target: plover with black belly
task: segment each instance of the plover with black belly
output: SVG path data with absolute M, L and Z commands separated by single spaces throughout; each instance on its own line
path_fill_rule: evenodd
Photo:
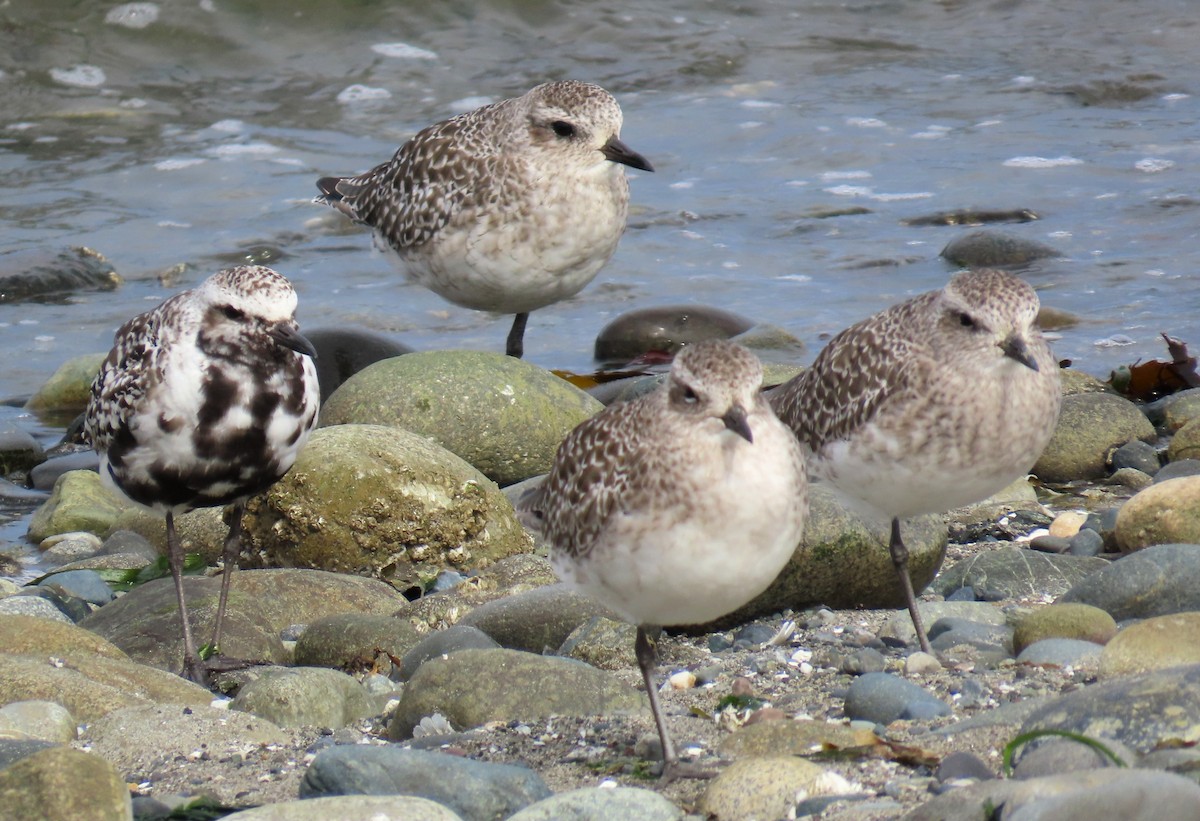
M 653 393 L 612 405 L 579 426 L 562 442 L 547 480 L 520 503 L 551 544 L 551 559 L 559 577 L 637 626 L 635 650 L 663 749 L 665 778 L 701 774 L 678 761 L 661 711 L 654 682 L 655 648 L 651 637 L 658 627 L 706 623 L 735 610 L 766 589 L 790 559 L 800 541 L 807 512 L 807 481 L 802 450 L 792 433 L 777 420 L 761 393 L 762 367 L 754 354 L 726 340 L 690 344 L 678 353 L 665 383 Z
M 1040 304 L 1035 290 L 1021 279 L 996 269 L 957 273 L 942 290 L 928 292 L 891 307 L 835 335 L 809 368 L 771 393 L 771 405 L 806 447 L 811 472 L 891 517 L 890 551 L 922 650 L 931 652 L 908 571 L 908 552 L 901 536 L 900 519 L 918 514 L 943 512 L 988 498 L 1030 470 L 1053 435 L 1061 401 L 1059 369 L 1035 322 Z
M 522 356 L 524 331 L 530 311 L 570 298 L 584 288 L 613 254 L 626 225 L 629 191 L 622 165 L 652 172 L 650 162 L 619 140 L 623 114 L 614 97 L 597 85 L 577 81 L 557 81 L 539 85 L 523 95 L 473 110 L 423 129 L 396 151 L 392 159 L 359 176 L 321 178 L 316 200 L 373 229 L 376 245 L 397 255 L 408 278 L 462 307 L 515 315 L 505 350 L 511 356 Z
M 131 499 L 166 515 L 168 554 L 182 622 L 183 676 L 199 683 L 207 683 L 207 668 L 198 656 L 186 610 L 182 581 L 183 551 L 176 534 L 174 515 L 200 507 L 234 504 L 223 555 L 224 570 L 212 645 L 218 647 L 230 582 L 237 559 L 245 499 L 268 488 L 289 470 L 318 420 L 319 392 L 311 345 L 299 332 L 294 317 L 298 297 L 287 279 L 265 266 L 240 266 L 218 272 L 196 288 L 171 297 L 155 309 L 131 319 L 116 333 L 115 344 L 92 384 L 84 432 L 99 455 L 101 478 Z

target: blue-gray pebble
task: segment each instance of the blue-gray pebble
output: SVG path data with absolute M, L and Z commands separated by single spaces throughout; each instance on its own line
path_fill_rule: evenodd
M 91 604 L 102 605 L 115 599 L 115 594 L 99 573 L 94 570 L 82 569 L 61 572 L 43 578 L 37 585 L 52 588 L 56 587 L 68 594 Z
M 436 752 L 357 745 L 342 745 L 321 750 L 303 776 L 299 792 L 301 798 L 353 794 L 418 796 L 443 804 L 456 812 L 466 821 L 491 821 L 509 817 L 524 807 L 550 796 L 551 792 L 538 774 L 523 766 L 488 763 Z
M 855 679 L 851 684 L 847 693 L 844 709 L 847 718 L 866 720 L 885 725 L 906 716 L 925 719 L 951 714 L 950 707 L 916 684 L 888 673 L 869 673 Z
M 1200 475 L 1200 459 L 1181 459 L 1165 465 L 1154 475 L 1153 482 L 1157 484 L 1175 478 Z
M 1156 449 L 1152 444 L 1139 440 L 1134 440 L 1123 445 L 1112 453 L 1112 466 L 1114 470 L 1125 468 L 1132 468 L 1152 476 L 1156 474 L 1161 467 Z

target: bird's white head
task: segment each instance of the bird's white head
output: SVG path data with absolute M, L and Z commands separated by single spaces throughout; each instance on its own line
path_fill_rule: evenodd
M 753 441 L 748 419 L 759 401 L 763 375 L 761 363 L 755 355 L 741 345 L 725 340 L 710 340 L 687 345 L 676 355 L 666 385 L 668 406 L 678 413 L 701 419 L 718 419 L 731 431 L 749 442 Z
M 1036 324 L 1040 303 L 1035 290 L 1022 279 L 1006 272 L 993 269 L 980 269 L 956 274 L 937 297 L 938 323 L 947 332 L 939 337 L 952 349 L 967 353 L 987 351 L 1037 371 L 1047 363 L 1039 361 L 1038 351 L 1043 345 Z
M 643 156 L 631 149 L 619 139 L 623 118 L 620 106 L 612 95 L 598 85 L 580 81 L 568 80 L 540 84 L 518 99 L 527 122 L 529 138 L 533 145 L 569 157 L 588 166 L 611 162 L 649 171 L 654 169 Z
M 246 265 L 222 270 L 200 285 L 198 291 L 206 307 L 218 309 L 227 315 L 241 315 L 272 323 L 293 319 L 298 300 L 292 285 L 287 279 L 272 269 L 264 266 Z

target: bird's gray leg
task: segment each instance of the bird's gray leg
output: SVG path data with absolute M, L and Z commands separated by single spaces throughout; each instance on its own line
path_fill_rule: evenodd
M 178 538 L 174 521 L 173 512 L 167 510 L 166 517 L 168 560 L 176 591 L 184 644 L 183 677 L 203 686 L 208 686 L 207 671 L 196 650 L 187 611 L 182 581 L 184 553 Z
M 244 500 L 233 503 L 229 530 L 224 545 L 222 557 L 223 565 L 222 581 L 212 643 L 213 652 L 219 653 L 224 618 L 232 577 L 236 569 L 240 552 L 240 545 L 242 529 L 242 521 L 245 508 Z
M 898 575 L 904 597 L 913 622 L 921 650 L 929 654 L 933 653 L 917 606 L 916 599 L 908 567 L 908 550 L 902 539 L 900 529 L 900 521 L 898 517 L 893 517 L 891 525 L 891 535 L 889 546 L 892 561 Z
M 516 358 L 521 358 L 523 355 L 523 338 L 529 315 L 528 311 L 516 314 L 507 339 L 506 346 L 506 354 Z

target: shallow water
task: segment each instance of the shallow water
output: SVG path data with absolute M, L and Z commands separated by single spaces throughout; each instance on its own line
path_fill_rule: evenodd
M 1034 210 L 1042 219 L 997 228 L 1054 246 L 1066 255 L 1025 272 L 1047 303 L 1083 320 L 1054 340 L 1056 354 L 1103 378 L 1117 364 L 1163 356 L 1162 330 L 1200 346 L 1200 292 L 1190 282 L 1197 265 L 1200 171 L 1194 7 L 1185 0 L 1025 2 L 639 0 L 621 7 L 587 2 L 172 2 L 116 5 L 48 0 L 0 7 L 0 253 L 4 272 L 73 244 L 105 253 L 128 281 L 116 292 L 80 293 L 59 302 L 0 304 L 0 399 L 27 396 L 68 356 L 107 349 L 119 323 L 234 260 L 252 257 L 272 264 L 298 285 L 302 326 L 352 325 L 383 331 L 414 346 L 501 349 L 510 319 L 461 309 L 403 281 L 362 230 L 348 229 L 311 201 L 317 176 L 365 170 L 428 122 L 561 76 L 597 81 L 616 94 L 625 111 L 624 140 L 653 161 L 657 172 L 633 177 L 631 225 L 611 263 L 581 295 L 533 314 L 526 337 L 527 358 L 540 365 L 588 370 L 594 334 L 612 317 L 630 308 L 677 302 L 713 304 L 787 328 L 817 350 L 821 337 L 908 295 L 942 285 L 953 269 L 937 253 L 965 227 L 906 226 L 902 220 L 958 208 Z M 193 266 L 167 287 L 157 276 L 178 262 Z M 856 207 L 865 213 L 819 218 Z M 57 430 L 35 429 L 50 442 Z

